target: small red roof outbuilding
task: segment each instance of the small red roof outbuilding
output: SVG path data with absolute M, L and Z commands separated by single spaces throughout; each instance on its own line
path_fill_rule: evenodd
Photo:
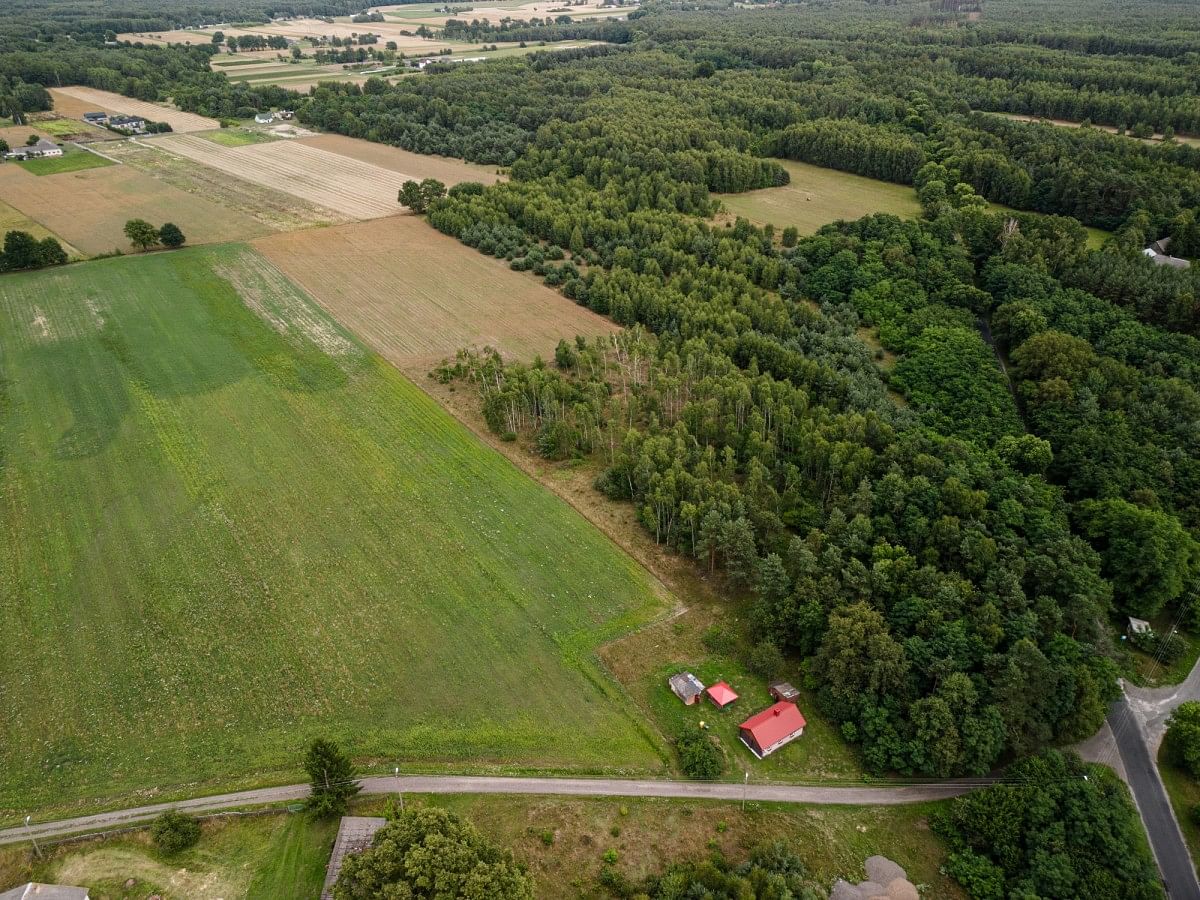
M 796 705 L 791 702 L 781 701 L 749 718 L 739 726 L 739 735 L 744 744 L 759 758 L 763 758 L 801 735 L 807 722 Z
M 725 681 L 721 681 L 707 688 L 707 693 L 710 699 L 719 708 L 723 708 L 738 699 L 738 696 Z

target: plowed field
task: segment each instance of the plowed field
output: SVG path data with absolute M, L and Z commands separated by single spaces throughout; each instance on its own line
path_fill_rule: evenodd
M 365 219 L 398 214 L 403 211 L 396 200 L 399 187 L 404 181 L 422 176 L 402 173 L 291 141 L 283 141 L 236 147 L 225 147 L 199 137 L 187 135 L 168 135 L 144 142 L 166 152 L 184 157 L 222 171 L 237 178 L 281 191 L 354 218 Z

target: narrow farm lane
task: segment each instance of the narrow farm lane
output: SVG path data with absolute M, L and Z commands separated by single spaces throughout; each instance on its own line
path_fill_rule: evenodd
M 415 793 L 447 794 L 452 793 L 659 797 L 739 801 L 743 800 L 832 805 L 891 805 L 931 801 L 957 796 L 990 783 L 987 779 L 916 785 L 865 787 L 838 787 L 684 782 L 645 780 L 492 777 L 488 776 L 407 776 L 363 778 L 361 782 L 364 794 Z M 0 830 L 0 845 L 61 836 L 79 832 L 120 828 L 152 819 L 163 811 L 174 809 L 197 813 L 302 800 L 308 793 L 308 785 L 288 785 L 157 804 Z

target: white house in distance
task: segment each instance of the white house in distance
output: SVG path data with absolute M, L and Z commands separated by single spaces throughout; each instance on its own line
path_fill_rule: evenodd
M 273 121 L 274 117 L 273 113 L 269 111 L 255 113 L 255 122 L 258 124 L 269 124 Z
M 20 160 L 63 156 L 63 149 L 45 138 L 40 138 L 35 144 L 14 149 L 5 154 L 5 159 Z

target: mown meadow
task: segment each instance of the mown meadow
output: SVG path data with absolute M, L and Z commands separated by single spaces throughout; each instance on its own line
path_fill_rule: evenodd
M 347 334 L 260 255 L 240 244 L 97 261 L 0 280 L 0 627 L 8 644 L 0 665 L 0 821 L 39 809 L 109 805 L 145 789 L 161 797 L 296 776 L 304 743 L 319 733 L 343 741 L 359 759 L 385 769 L 405 767 L 649 772 L 665 763 L 620 691 L 595 662 L 596 646 L 660 613 L 663 596 L 647 574 L 572 510 L 474 438 L 410 382 Z

